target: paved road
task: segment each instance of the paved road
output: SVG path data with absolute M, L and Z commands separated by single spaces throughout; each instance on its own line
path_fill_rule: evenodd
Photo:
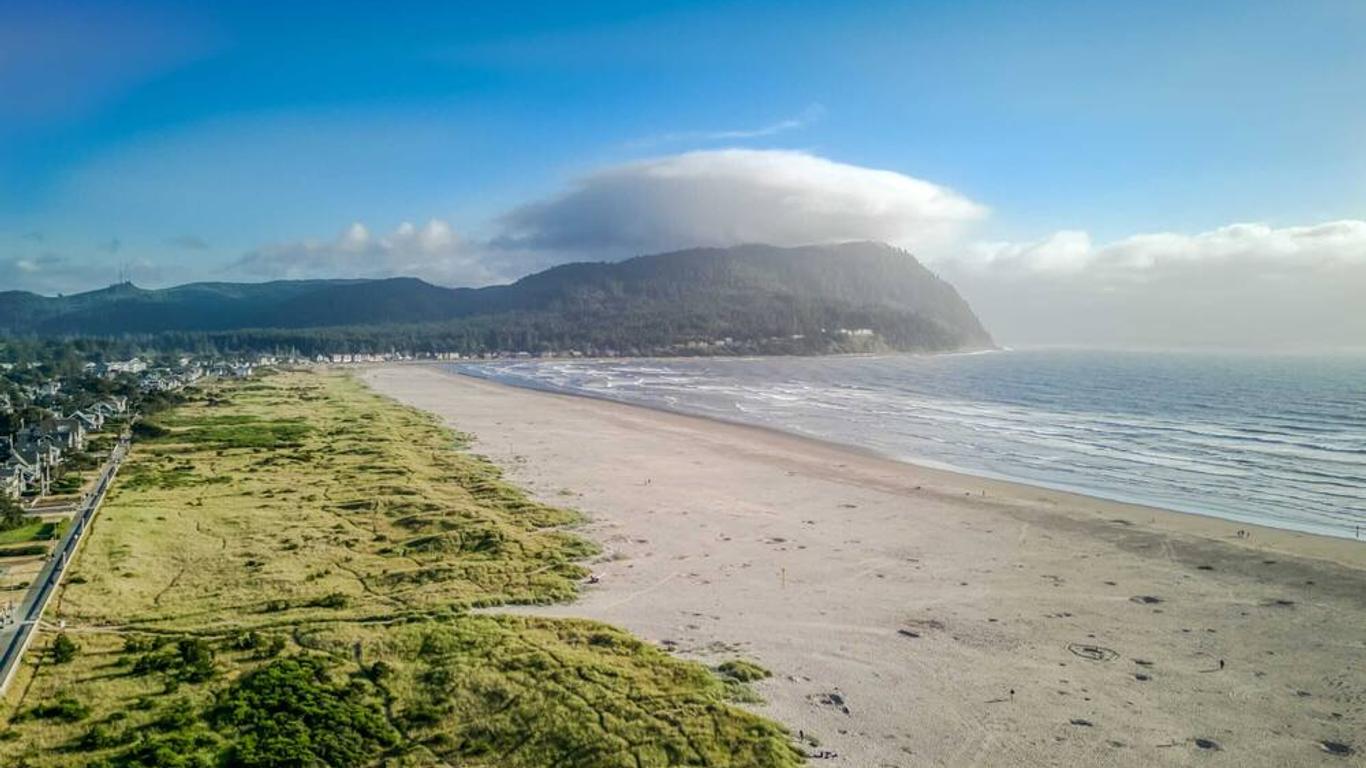
M 4 693 L 13 676 L 51 596 L 60 582 L 83 536 L 100 505 L 119 465 L 126 455 L 128 448 L 127 437 L 122 437 L 102 470 L 95 489 L 86 499 L 37 577 L 14 613 L 15 621 L 0 629 L 0 694 Z

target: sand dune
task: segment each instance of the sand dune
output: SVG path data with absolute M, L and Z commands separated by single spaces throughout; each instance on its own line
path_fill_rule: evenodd
M 594 400 L 514 389 L 421 366 L 385 366 L 361 374 L 376 390 L 428 411 L 476 437 L 475 447 L 541 498 L 583 510 L 593 520 L 584 531 L 604 547 L 600 583 L 587 587 L 583 600 L 543 612 L 603 619 L 710 664 L 735 656 L 753 659 L 775 673 L 758 687 L 768 703 L 757 707 L 838 756 L 812 763 L 863 766 L 974 765 L 1360 765 L 1366 747 L 1366 544 L 1259 528 L 917 467 L 787 435 Z

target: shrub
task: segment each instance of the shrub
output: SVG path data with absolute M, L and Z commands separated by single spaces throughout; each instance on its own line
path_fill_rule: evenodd
M 133 437 L 141 439 L 152 439 L 164 437 L 170 434 L 170 430 L 154 423 L 145 421 L 138 421 L 133 425 L 131 430 Z
M 124 652 L 129 653 L 141 653 L 153 650 L 160 647 L 164 639 L 160 637 L 141 637 L 134 635 L 130 635 L 124 638 Z
M 206 729 L 198 728 L 185 732 L 163 733 L 151 732 L 143 734 L 132 747 L 99 765 L 110 768 L 216 768 L 220 763 L 217 756 L 220 750 L 218 738 Z
M 64 633 L 57 636 L 53 643 L 52 648 L 53 661 L 57 664 L 62 664 L 70 662 L 75 656 L 79 650 L 79 646 Z
M 168 674 L 167 691 L 173 691 L 179 682 L 201 683 L 211 679 L 218 673 L 214 661 L 214 652 L 206 641 L 196 638 L 181 638 L 176 643 L 175 649 L 169 652 L 157 650 L 140 656 L 132 667 L 132 674 L 145 675 L 154 672 L 162 672 Z M 125 641 L 125 649 L 146 647 L 141 643 L 130 639 Z
M 154 728 L 164 731 L 176 731 L 184 729 L 198 721 L 198 713 L 190 701 L 184 698 L 178 698 L 170 703 L 160 711 L 152 723 Z
M 309 604 L 316 607 L 336 609 L 345 608 L 349 603 L 349 599 L 347 595 L 338 592 L 334 592 L 313 601 Z
M 285 649 L 286 641 L 284 637 L 280 635 L 272 635 L 267 645 L 263 648 L 258 650 L 254 657 L 263 659 L 272 658 L 279 655 Z
M 97 723 L 93 725 L 76 741 L 79 748 L 86 751 L 92 751 L 110 748 L 122 743 L 122 736 L 106 725 Z
M 737 659 L 724 662 L 717 667 L 717 671 L 723 676 L 732 680 L 744 683 L 756 681 L 770 677 L 771 673 L 762 667 L 749 661 Z
M 90 713 L 89 707 L 76 699 L 71 697 L 63 697 L 52 703 L 41 704 L 32 708 L 29 713 L 36 718 L 60 720 L 66 722 L 75 722 L 86 718 Z
M 276 660 L 244 676 L 221 697 L 209 714 L 209 721 L 220 728 L 239 732 L 230 749 L 226 764 L 248 768 L 325 765 L 335 768 L 350 768 L 368 764 L 379 751 L 398 742 L 398 735 L 385 718 L 379 704 L 366 695 L 368 686 L 333 680 L 324 662 L 313 657 L 293 657 Z
M 212 678 L 217 673 L 214 664 L 214 653 L 208 643 L 198 638 L 185 638 L 177 641 L 177 651 L 180 669 L 180 677 L 187 682 L 194 683 L 203 682 Z
M 367 670 L 367 675 L 371 681 L 378 682 L 392 676 L 394 669 L 391 665 L 381 659 L 370 666 Z

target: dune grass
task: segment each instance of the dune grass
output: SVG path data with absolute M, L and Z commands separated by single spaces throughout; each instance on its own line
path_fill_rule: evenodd
M 501 479 L 498 468 L 461 450 L 464 441 L 425 415 L 381 399 L 344 375 L 291 373 L 209 386 L 193 401 L 163 416 L 129 457 L 49 618 L 63 620 L 79 648 L 66 663 L 53 663 L 53 633 L 42 633 L 5 701 L 0 764 L 18 766 L 178 766 L 308 764 L 313 760 L 336 766 L 789 766 L 801 761 L 782 728 L 734 706 L 736 687 L 699 665 L 679 660 L 612 627 L 592 622 L 469 612 L 473 608 L 570 600 L 586 572 L 580 562 L 596 550 L 571 530 L 576 514 L 535 502 Z

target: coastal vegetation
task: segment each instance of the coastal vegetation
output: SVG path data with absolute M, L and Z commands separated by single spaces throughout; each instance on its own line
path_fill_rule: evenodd
M 36 525 L 38 520 L 25 514 L 23 508 L 17 500 L 6 494 L 0 494 L 0 543 L 27 540 L 27 536 L 16 531 L 23 531 Z
M 576 513 L 536 502 L 502 479 L 497 467 L 466 452 L 465 440 L 424 415 L 382 399 L 345 375 L 287 373 L 206 385 L 151 420 L 136 442 L 48 618 L 66 622 L 65 632 L 40 634 L 0 712 L 0 764 L 30 768 L 85 765 L 105 768 L 310 765 L 371 766 L 791 766 L 802 760 L 784 729 L 735 705 L 749 698 L 742 681 L 759 677 L 744 667 L 718 674 L 598 622 L 502 614 L 484 609 L 571 600 L 595 548 L 573 532 Z

